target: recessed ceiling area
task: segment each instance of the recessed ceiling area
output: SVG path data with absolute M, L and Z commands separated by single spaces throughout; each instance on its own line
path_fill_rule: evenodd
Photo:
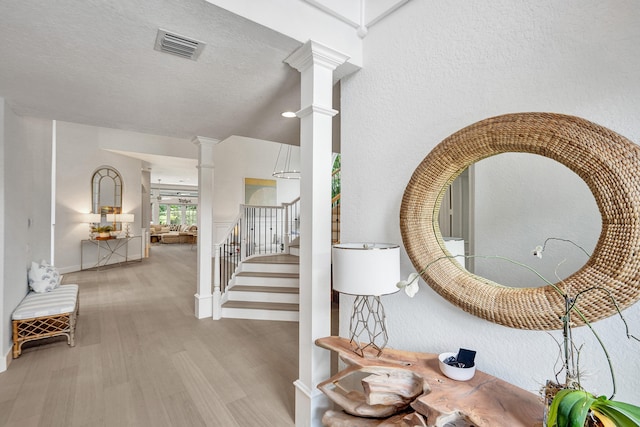
M 117 150 L 110 150 L 110 151 L 142 160 L 151 174 L 151 184 L 157 184 L 159 178 L 161 183 L 173 185 L 198 187 L 198 176 L 197 165 L 198 161 L 195 159 L 165 156 L 142 153 L 136 153 Z

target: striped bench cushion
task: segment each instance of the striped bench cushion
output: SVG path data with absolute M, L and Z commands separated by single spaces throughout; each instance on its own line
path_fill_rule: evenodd
M 20 320 L 41 317 L 52 316 L 60 314 L 73 312 L 75 308 L 78 294 L 78 285 L 73 284 L 63 285 L 49 292 L 41 293 L 29 292 L 12 314 L 12 320 Z

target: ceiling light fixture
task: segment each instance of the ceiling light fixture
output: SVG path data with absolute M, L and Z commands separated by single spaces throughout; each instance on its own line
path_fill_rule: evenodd
M 295 164 L 299 164 L 299 155 L 292 161 L 292 145 L 287 145 L 281 144 L 272 175 L 273 177 L 285 179 L 300 179 L 300 171 L 299 166 L 296 170 Z
M 291 111 L 286 111 L 280 114 L 286 118 L 293 118 L 297 117 L 296 113 Z

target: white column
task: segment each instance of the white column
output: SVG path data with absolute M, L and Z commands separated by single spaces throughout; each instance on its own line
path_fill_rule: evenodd
M 152 200 L 152 206 L 151 223 L 155 224 L 159 224 L 159 206 L 160 202 L 157 200 Z
M 214 146 L 220 141 L 215 139 L 200 137 L 196 137 L 191 141 L 197 145 L 199 150 L 198 159 L 198 189 L 199 193 L 198 206 L 198 217 L 197 224 L 198 228 L 197 251 L 197 291 L 195 295 L 195 316 L 200 319 L 213 316 L 212 267 L 213 213 L 214 173 Z
M 301 72 L 301 109 L 297 114 L 300 119 L 301 172 L 300 191 L 300 310 L 299 333 L 299 378 L 295 381 L 296 391 L 296 426 L 320 426 L 322 416 L 329 407 L 329 401 L 316 387 L 318 383 L 330 377 L 330 353 L 314 345 L 316 338 L 329 336 L 331 331 L 331 205 L 332 137 L 332 118 L 337 112 L 332 107 L 333 70 L 349 57 L 310 40 L 284 61 Z
M 180 206 L 180 215 L 181 219 L 180 220 L 180 224 L 185 224 L 186 218 L 186 205 L 182 204 Z

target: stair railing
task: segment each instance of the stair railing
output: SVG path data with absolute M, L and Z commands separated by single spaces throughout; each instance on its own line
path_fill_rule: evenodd
M 300 225 L 299 216 L 300 218 L 300 196 L 291 202 L 282 204 L 285 217 L 284 227 L 285 225 L 284 253 L 290 253 L 290 245 L 292 241 L 299 237 Z
M 300 199 L 299 197 L 288 203 L 283 203 L 278 206 L 241 205 L 240 212 L 225 234 L 223 239 L 215 245 L 214 276 L 214 295 L 223 296 L 228 284 L 233 277 L 237 268 L 244 259 L 250 256 L 266 254 L 289 253 L 289 245 L 292 240 L 299 235 L 299 205 Z
M 241 252 L 243 237 L 243 217 L 241 212 L 232 223 L 228 229 L 223 240 L 215 245 L 214 278 L 214 295 L 217 291 L 220 296 L 225 293 L 228 284 L 240 263 L 242 259 L 242 250 Z

